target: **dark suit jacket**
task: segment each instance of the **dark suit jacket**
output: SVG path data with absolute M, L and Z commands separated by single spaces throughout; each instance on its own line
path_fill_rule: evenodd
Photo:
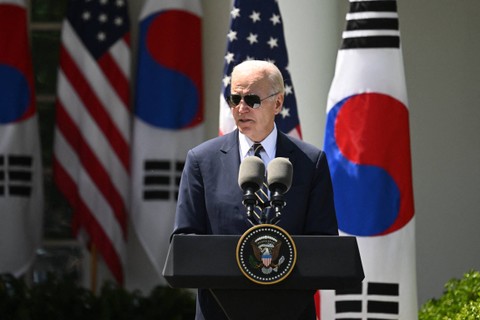
M 173 234 L 243 234 L 251 225 L 246 218 L 246 210 L 242 203 L 243 192 L 238 185 L 238 176 L 240 161 L 238 138 L 238 130 L 202 143 L 188 152 L 184 169 L 181 179 Z M 288 136 L 278 130 L 276 157 L 287 157 L 293 165 L 293 177 L 291 189 L 285 194 L 286 205 L 282 211 L 281 221 L 277 224 L 292 235 L 337 235 L 338 231 L 333 198 L 333 192 L 327 160 L 324 152 L 315 147 L 300 140 Z M 197 319 L 204 319 L 198 312 L 202 312 L 207 320 L 225 319 L 220 316 L 221 312 L 213 297 L 205 290 L 199 290 L 197 309 Z

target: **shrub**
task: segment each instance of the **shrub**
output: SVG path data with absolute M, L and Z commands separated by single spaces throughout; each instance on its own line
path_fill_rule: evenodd
M 67 276 L 59 278 L 49 274 L 46 281 L 32 286 L 27 286 L 24 281 L 9 275 L 0 275 L 0 319 L 5 320 L 41 320 L 45 319 L 54 320 L 66 319 L 73 320 L 81 320 L 85 319 L 92 320 L 137 320 L 162 319 L 177 320 L 194 319 L 195 307 L 195 300 L 193 294 L 186 290 L 159 286 L 153 289 L 149 296 L 145 297 L 138 291 L 130 292 L 111 282 L 104 283 L 98 295 L 94 295 L 91 291 L 77 285 L 73 278 Z
M 419 315 L 419 320 L 480 320 L 480 272 L 472 270 L 464 275 L 462 279 L 450 279 L 445 285 L 445 289 L 443 295 L 438 299 L 432 299 L 428 301 L 420 308 Z

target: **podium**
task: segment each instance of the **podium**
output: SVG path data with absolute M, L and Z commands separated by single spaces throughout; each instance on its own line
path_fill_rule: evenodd
M 171 242 L 163 272 L 163 276 L 172 288 L 204 288 L 210 290 L 229 319 L 235 320 L 254 319 L 297 319 L 306 306 L 309 300 L 318 289 L 345 289 L 355 287 L 361 284 L 364 276 L 360 255 L 355 237 L 339 236 L 292 236 L 296 248 L 297 258 L 295 266 L 287 278 L 278 283 L 266 285 L 253 282 L 246 277 L 242 273 L 237 263 L 236 250 L 240 235 L 174 235 Z

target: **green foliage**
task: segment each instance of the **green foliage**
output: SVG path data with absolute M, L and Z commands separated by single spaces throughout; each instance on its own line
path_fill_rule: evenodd
M 192 293 L 186 290 L 159 286 L 153 289 L 149 296 L 145 297 L 138 291 L 130 292 L 111 282 L 106 282 L 102 287 L 99 294 L 95 295 L 89 290 L 78 286 L 71 277 L 58 278 L 50 275 L 45 282 L 28 287 L 22 280 L 9 275 L 0 275 L 0 319 L 5 320 L 38 320 L 42 319 L 57 320 L 63 319 L 76 320 L 84 319 L 93 320 L 137 320 L 162 319 L 175 320 L 194 319 L 195 301 Z
M 421 308 L 419 312 L 419 320 L 480 320 L 480 272 L 472 270 L 464 275 L 462 279 L 450 279 L 445 285 L 445 290 L 442 296 L 438 299 L 432 299 L 426 302 Z

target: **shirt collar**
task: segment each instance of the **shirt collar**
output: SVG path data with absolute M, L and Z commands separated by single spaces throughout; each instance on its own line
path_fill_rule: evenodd
M 275 158 L 276 149 L 277 135 L 277 129 L 275 123 L 272 131 L 264 140 L 260 142 L 262 145 L 269 159 Z M 250 138 L 239 132 L 239 140 L 240 156 L 242 161 L 247 155 L 254 143 Z

